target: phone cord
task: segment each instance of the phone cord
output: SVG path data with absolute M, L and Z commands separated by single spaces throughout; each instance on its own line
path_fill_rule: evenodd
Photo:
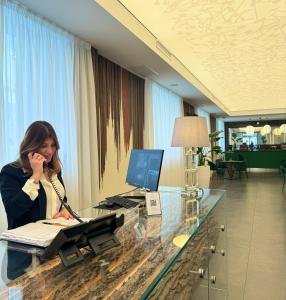
M 83 222 L 80 218 L 72 209 L 63 199 L 60 194 L 58 189 L 55 184 L 50 175 L 50 171 L 48 169 L 47 171 L 47 175 L 52 185 L 52 186 L 56 193 L 61 203 L 74 218 L 81 223 L 83 223 Z

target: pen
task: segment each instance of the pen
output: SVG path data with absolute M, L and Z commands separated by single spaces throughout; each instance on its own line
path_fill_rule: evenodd
M 44 222 L 42 222 L 42 224 L 53 225 L 57 226 L 68 227 L 69 225 L 62 224 L 58 223 Z

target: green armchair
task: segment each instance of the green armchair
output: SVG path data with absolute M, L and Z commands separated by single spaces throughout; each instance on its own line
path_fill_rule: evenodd
M 241 178 L 241 174 L 243 171 L 248 179 L 247 163 L 246 160 L 242 160 L 241 162 L 234 165 L 234 167 L 235 171 L 239 172 L 239 178 Z

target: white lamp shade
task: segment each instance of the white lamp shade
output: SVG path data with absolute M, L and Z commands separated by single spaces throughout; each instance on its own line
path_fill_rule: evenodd
M 280 128 L 276 128 L 273 130 L 273 134 L 276 136 L 277 136 L 281 135 L 281 131 Z
M 247 126 L 245 129 L 245 131 L 248 136 L 252 136 L 254 134 L 255 130 L 256 129 L 252 126 Z
M 263 128 L 265 133 L 268 134 L 272 133 L 271 132 L 271 126 L 269 125 L 265 125 Z
M 286 132 L 286 124 L 282 124 L 280 127 L 280 129 L 281 133 L 285 134 Z
M 209 147 L 209 140 L 207 124 L 205 117 L 191 116 L 187 116 L 185 117 L 180 117 L 176 118 L 174 126 L 172 141 L 172 147 Z

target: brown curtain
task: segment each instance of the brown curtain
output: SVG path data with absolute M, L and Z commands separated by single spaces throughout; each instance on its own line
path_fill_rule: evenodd
M 93 71 L 94 71 L 96 98 L 97 123 L 98 143 L 99 178 L 99 185 L 101 185 L 105 169 L 105 165 L 107 149 L 107 124 L 111 118 L 114 134 L 114 141 L 117 151 L 117 168 L 118 170 L 121 155 L 120 151 L 122 134 L 120 131 L 120 125 L 121 121 L 120 117 L 122 111 L 123 120 L 122 120 L 124 132 L 123 140 L 126 153 L 130 147 L 130 138 L 132 133 L 133 144 L 131 148 L 143 148 L 144 110 L 144 87 L 145 81 L 139 77 L 122 68 L 116 64 L 103 57 L 98 54 L 96 49 L 92 48 Z

